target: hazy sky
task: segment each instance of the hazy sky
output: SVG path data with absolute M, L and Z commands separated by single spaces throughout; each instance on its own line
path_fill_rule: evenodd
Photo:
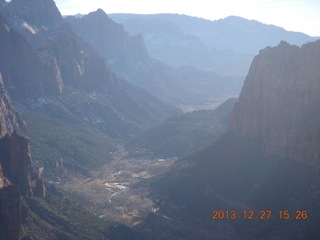
M 56 0 L 55 1 L 63 15 L 67 15 L 81 13 L 88 13 L 102 7 L 106 13 L 176 13 L 190 15 L 212 20 L 223 18 L 232 15 L 257 20 L 264 23 L 277 25 L 291 31 L 296 31 L 303 32 L 312 36 L 320 36 L 320 0 L 134 0 Z

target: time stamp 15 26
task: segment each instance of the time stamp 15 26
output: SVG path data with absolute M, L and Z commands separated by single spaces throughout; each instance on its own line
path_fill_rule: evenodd
M 222 211 L 220 211 L 216 210 L 212 211 L 212 215 L 211 219 L 217 220 L 228 219 L 249 219 L 247 220 L 259 219 L 264 220 L 276 217 L 280 219 L 291 219 L 304 220 L 308 218 L 308 211 L 304 210 L 292 211 L 282 210 L 284 211 L 276 211 L 276 212 L 268 210 L 256 211 L 251 210 L 241 211 L 237 211 L 233 210 L 229 211 Z

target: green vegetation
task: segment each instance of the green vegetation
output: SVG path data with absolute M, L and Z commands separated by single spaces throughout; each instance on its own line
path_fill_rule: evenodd
M 178 157 L 189 154 L 199 148 L 208 145 L 216 140 L 225 133 L 227 129 L 228 117 L 237 99 L 230 99 L 214 110 L 204 110 L 196 111 L 180 115 L 169 119 L 160 125 L 151 129 L 133 141 L 128 144 L 130 151 L 133 155 L 153 155 L 157 157 Z
M 88 240 L 129 239 L 134 239 L 135 233 L 129 228 L 119 224 L 106 221 L 84 210 L 71 196 L 64 194 L 63 198 L 60 197 L 61 193 L 55 193 L 59 195 L 48 193 L 45 199 L 39 198 L 28 199 L 24 204 L 27 211 L 27 215 L 23 222 L 23 235 L 29 235 L 37 239 L 43 239 L 58 240 L 62 239 L 73 240 Z
M 21 119 L 26 123 L 26 127 L 20 128 L 20 134 L 30 137 L 31 148 L 34 164 L 40 167 L 44 166 L 44 173 L 46 178 L 51 180 L 60 181 L 60 177 L 67 177 L 70 171 L 78 173 L 84 174 L 93 169 L 100 167 L 112 159 L 110 152 L 116 151 L 115 140 L 111 141 L 105 134 L 100 132 L 96 127 L 77 116 L 75 112 L 72 112 L 72 103 L 61 99 L 52 97 L 39 100 L 35 103 L 29 104 L 28 107 L 19 107 L 19 114 Z M 69 101 L 81 103 L 81 99 L 69 99 Z

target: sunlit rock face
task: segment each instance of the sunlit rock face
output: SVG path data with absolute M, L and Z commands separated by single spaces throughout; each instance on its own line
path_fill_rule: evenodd
M 18 0 L 14 0 L 2 7 L 2 13 L 4 17 L 2 21 L 6 26 L 7 33 L 3 30 L 4 35 L 13 35 L 22 43 L 16 44 L 9 40 L 6 41 L 8 46 L 6 49 L 11 49 L 12 45 L 17 46 L 17 50 L 12 51 L 17 54 L 13 55 L 7 51 L 3 50 L 12 60 L 11 69 L 17 69 L 15 74 L 21 76 L 22 81 L 12 86 L 18 88 L 24 84 L 25 88 L 30 90 L 23 97 L 38 97 L 42 95 L 60 94 L 63 90 L 66 84 L 78 88 L 86 90 L 109 89 L 117 86 L 116 81 L 104 59 L 100 56 L 87 44 L 77 38 L 69 26 L 64 22 L 60 13 L 55 4 L 52 0 L 41 1 L 37 0 L 28 1 Z M 13 73 L 12 81 L 19 78 Z M 14 98 L 22 94 L 15 94 Z M 22 56 L 19 58 L 13 58 L 16 56 Z M 4 77 L 5 83 L 7 78 Z
M 4 18 L 0 14 L 0 39 L 1 43 L 0 48 L 0 55 L 4 57 L 0 57 L 0 72 L 1 72 L 4 84 L 10 93 L 12 98 L 16 100 L 19 100 L 27 98 L 35 98 L 43 96 L 45 93 L 50 94 L 57 94 L 61 92 L 63 88 L 63 85 L 59 68 L 56 67 L 56 63 L 47 56 L 42 53 L 43 62 L 29 43 L 20 34 L 10 27 Z
M 300 48 L 296 46 L 292 46 L 282 41 L 277 47 L 261 50 L 258 56 L 256 56 L 252 64 L 241 93 L 239 100 L 234 110 L 232 119 L 229 130 L 236 133 L 239 137 L 261 139 L 262 149 L 267 153 L 293 158 L 299 162 L 303 162 L 313 166 L 320 166 L 320 111 L 319 107 L 320 99 L 320 41 L 306 44 Z
M 2 78 L 1 73 L 0 74 L 0 114 L 1 112 L 0 119 L 0 138 L 4 137 L 6 134 L 14 132 L 13 131 L 13 130 L 18 128 L 17 118 L 16 117 L 14 108 L 10 103 L 10 98 L 6 90 L 5 89 Z

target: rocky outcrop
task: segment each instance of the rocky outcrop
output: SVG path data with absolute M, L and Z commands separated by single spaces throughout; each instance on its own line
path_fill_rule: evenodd
M 43 197 L 45 194 L 45 187 L 36 170 L 32 165 L 29 143 L 27 139 L 17 134 L 15 129 L 19 129 L 18 119 L 14 108 L 12 104 L 8 93 L 6 90 L 0 72 L 0 239 L 14 240 L 18 240 L 20 236 L 21 222 L 21 194 L 27 197 L 38 196 Z
M 320 60 L 320 41 L 306 44 L 300 48 L 296 46 L 292 46 L 285 42 L 281 42 L 277 47 L 261 50 L 258 56 L 256 56 L 252 64 L 244 85 L 238 102 L 233 113 L 233 118 L 230 127 L 230 131 L 235 132 L 239 137 L 261 139 L 262 148 L 266 153 L 279 155 L 285 157 L 293 158 L 301 162 L 305 162 L 310 165 L 320 167 L 320 113 L 319 109 L 320 97 L 320 70 L 319 66 Z
M 50 0 L 11 0 L 7 7 L 5 11 L 9 15 L 15 15 L 23 19 L 30 24 L 38 27 L 53 26 L 53 27 L 58 26 L 63 22 L 60 12 L 56 6 L 54 1 Z M 19 9 L 19 11 L 16 10 Z
M 72 27 L 75 32 L 84 40 L 94 46 L 97 51 L 103 55 L 107 61 L 125 57 L 148 57 L 148 52 L 143 40 L 142 35 L 132 36 L 125 32 L 124 27 L 120 24 L 116 23 L 108 17 L 108 16 L 102 9 L 98 9 L 97 11 L 89 13 L 89 14 L 81 18 L 71 17 L 66 18 L 66 20 Z
M 10 184 L 9 182 L 4 175 L 3 172 L 2 166 L 0 164 L 0 188 L 2 188 L 6 187 Z
M 29 197 L 38 196 L 43 197 L 45 194 L 45 188 L 43 182 L 40 177 L 38 173 L 32 164 L 31 159 L 30 147 L 28 139 L 19 135 L 14 131 L 11 135 L 7 134 L 4 138 L 0 139 L 0 162 L 3 168 L 4 175 L 14 184 L 19 186 L 20 192 L 24 195 Z
M 0 138 L 4 137 L 7 133 L 9 133 L 13 132 L 13 130 L 18 128 L 18 125 L 16 116 L 14 108 L 11 104 L 10 102 L 10 98 L 6 90 L 5 89 L 1 74 L 0 72 L 0 114 L 1 112 L 0 119 Z
M 36 196 L 43 197 L 45 194 L 45 188 L 43 182 L 35 168 L 32 166 L 29 142 L 26 138 L 18 135 L 14 129 L 19 128 L 14 108 L 11 104 L 9 96 L 4 87 L 0 76 L 0 114 L 1 118 L 0 125 L 1 132 L 0 147 L 0 239 L 18 240 L 20 236 L 21 222 L 21 195 L 28 197 Z
M 61 74 L 61 83 L 70 85 L 74 87 L 87 90 L 108 89 L 117 86 L 116 81 L 112 75 L 111 71 L 104 59 L 100 56 L 92 49 L 75 36 L 68 26 L 63 26 L 60 30 L 60 34 L 56 38 L 50 39 L 37 49 L 38 54 L 42 60 L 44 62 L 50 66 L 58 69 Z
M 0 55 L 2 56 L 0 59 L 0 71 L 2 74 L 4 84 L 11 94 L 11 97 L 18 100 L 33 97 L 35 98 L 43 96 L 45 93 L 50 94 L 56 94 L 62 92 L 63 85 L 61 82 L 61 77 L 59 69 L 55 69 L 53 65 L 45 61 L 42 62 L 30 45 L 21 35 L 11 28 L 0 14 Z
M 32 85 L 36 87 L 41 87 L 43 94 L 60 94 L 63 90 L 65 84 L 78 88 L 87 90 L 108 89 L 111 87 L 116 87 L 116 81 L 104 59 L 100 56 L 89 46 L 76 37 L 69 26 L 63 20 L 60 13 L 53 0 L 42 1 L 38 0 L 27 1 L 21 0 L 14 0 L 9 3 L 3 8 L 2 12 L 11 26 L 23 36 L 33 48 L 28 55 L 34 58 L 21 65 L 28 69 L 36 69 L 30 72 L 36 75 L 27 77 L 33 82 L 25 84 L 25 81 L 21 81 L 20 87 L 23 83 L 28 87 Z M 36 83 L 39 79 L 43 80 L 38 84 Z M 28 63 L 33 66 L 28 67 Z M 32 97 L 37 97 L 34 93 Z M 29 97 L 33 94 L 28 94 Z
M 271 217 L 269 222 L 253 220 L 250 224 L 247 220 L 231 221 L 225 223 L 237 232 L 237 237 L 230 237 L 228 230 L 224 232 L 224 239 L 264 239 L 268 240 L 283 239 L 313 239 L 319 231 L 319 202 L 320 184 L 319 180 L 320 122 L 320 112 L 319 108 L 320 98 L 320 41 L 303 45 L 301 48 L 282 42 L 277 47 L 263 49 L 254 60 L 241 93 L 239 101 L 235 107 L 228 132 L 216 142 L 176 162 L 174 167 L 159 181 L 153 184 L 154 193 L 162 197 L 168 203 L 160 209 L 168 208 L 167 214 L 171 213 L 169 205 L 174 202 L 181 206 L 194 210 L 185 219 L 206 219 L 213 218 L 208 213 L 215 209 L 234 209 L 238 212 L 249 209 L 268 209 L 275 213 L 281 209 L 286 209 L 292 213 L 300 209 L 307 209 L 309 216 L 313 216 L 309 221 L 305 221 L 303 228 L 300 221 L 285 221 L 276 217 Z

